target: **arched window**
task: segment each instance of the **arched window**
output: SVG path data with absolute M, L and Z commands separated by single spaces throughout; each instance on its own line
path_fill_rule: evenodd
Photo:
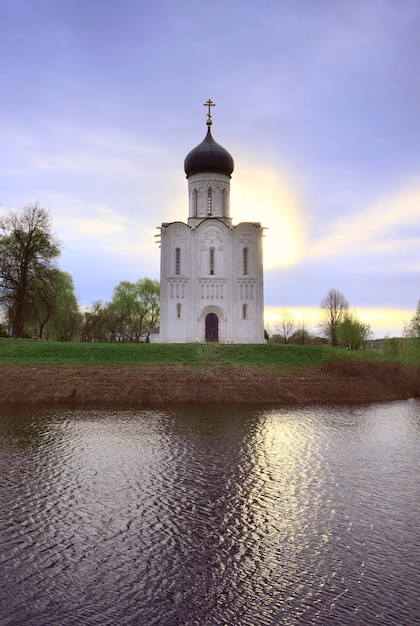
M 243 275 L 248 275 L 248 248 L 246 247 L 244 248 L 243 249 Z
M 212 215 L 212 190 L 210 187 L 208 190 L 207 201 L 207 203 L 208 215 Z
M 179 303 L 177 303 L 176 307 L 177 315 L 177 319 L 180 319 L 181 317 L 181 304 Z
M 175 251 L 175 274 L 179 275 L 180 273 L 180 266 L 181 256 L 181 252 L 180 248 L 177 247 Z
M 248 310 L 247 309 L 248 305 L 247 304 L 243 304 L 242 307 L 242 317 L 243 319 L 247 319 Z
M 214 248 L 210 248 L 209 255 L 209 263 L 210 275 L 214 275 L 215 273 L 215 250 Z

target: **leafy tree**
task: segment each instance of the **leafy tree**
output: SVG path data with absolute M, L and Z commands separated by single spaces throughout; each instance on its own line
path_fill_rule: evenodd
M 60 270 L 55 269 L 42 279 L 37 279 L 33 281 L 32 288 L 28 296 L 28 311 L 25 320 L 24 332 L 31 335 L 42 337 L 44 329 L 47 323 L 52 316 L 55 308 L 57 293 L 55 286 L 56 276 Z
M 357 319 L 356 315 L 347 312 L 342 320 L 338 323 L 337 330 L 337 335 L 340 345 L 347 348 L 356 350 L 363 346 L 364 347 L 367 340 L 373 338 L 373 334 L 370 325 L 364 324 Z
M 57 270 L 53 275 L 54 278 L 52 286 L 54 292 L 49 302 L 52 303 L 52 307 L 51 314 L 47 322 L 46 332 L 48 338 L 60 341 L 70 341 L 80 336 L 80 332 L 82 321 L 82 315 L 79 309 L 79 305 L 74 290 L 73 280 L 70 274 Z
M 333 288 L 329 290 L 320 305 L 322 318 L 319 325 L 322 332 L 333 346 L 338 346 L 339 344 L 338 336 L 337 332 L 339 323 L 342 322 L 346 315 L 349 307 L 349 303 L 344 296 L 339 290 Z
M 31 316 L 31 308 L 39 296 L 41 284 L 50 282 L 52 273 L 55 269 L 55 259 L 60 255 L 60 251 L 58 242 L 51 232 L 49 213 L 38 204 L 34 203 L 23 208 L 21 213 L 11 212 L 0 218 L 0 303 L 6 311 L 12 328 L 12 336 L 21 337 L 24 333 L 25 324 Z
M 80 329 L 82 317 L 74 290 L 72 277 L 67 273 L 54 268 L 44 280 L 35 281 L 30 296 L 30 305 L 25 327 L 25 333 L 59 341 L 70 341 L 80 334 Z
M 82 327 L 82 341 L 110 341 L 114 338 L 111 330 L 110 332 L 109 314 L 109 307 L 101 301 L 95 301 L 89 309 L 84 314 L 84 319 Z
M 408 336 L 412 338 L 419 338 L 420 336 L 420 299 L 417 304 L 416 312 L 415 313 L 413 317 L 412 317 L 408 326 Z
M 374 334 L 370 325 L 368 324 L 361 324 L 361 330 L 363 341 L 363 346 L 365 349 L 366 342 L 370 341 L 374 339 Z
M 117 316 L 117 322 L 116 337 L 123 341 L 139 341 L 144 337 L 148 340 L 150 330 L 159 323 L 159 282 L 148 278 L 144 278 L 134 283 L 127 281 L 122 281 L 115 287 L 112 300 L 109 306 L 110 310 Z

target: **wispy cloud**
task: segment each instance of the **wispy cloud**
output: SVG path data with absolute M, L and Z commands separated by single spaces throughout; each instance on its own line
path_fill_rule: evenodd
M 334 221 L 329 226 L 327 222 L 325 228 L 330 231 L 326 236 L 308 246 L 306 253 L 307 259 L 317 259 L 338 257 L 348 255 L 370 255 L 410 248 L 414 249 L 420 245 L 420 184 L 415 184 L 406 188 L 382 197 L 370 206 L 351 215 L 347 215 Z M 411 267 L 418 267 L 418 254 L 407 260 Z M 407 230 L 411 230 L 412 236 L 407 238 Z
M 114 212 L 109 208 L 103 205 L 92 205 L 86 213 L 81 206 L 77 208 L 73 207 L 71 212 L 64 212 L 57 211 L 55 214 L 55 225 L 61 230 L 74 233 L 86 237 L 93 237 L 105 238 L 123 232 L 129 228 L 129 220 Z
M 139 176 L 150 158 L 157 159 L 163 155 L 164 149 L 158 141 L 152 142 L 144 135 L 138 133 L 134 135 L 122 130 L 118 131 L 108 128 L 100 132 L 94 132 L 74 126 L 51 122 L 39 125 L 36 129 L 9 128 L 5 131 L 4 139 L 22 163 L 33 171 L 46 170 L 64 175 L 68 172 L 87 174 L 91 177 L 102 176 L 109 174 Z
M 129 217 L 117 212 L 105 205 L 79 205 L 75 202 L 69 210 L 55 210 L 54 215 L 54 226 L 58 233 L 59 238 L 63 241 L 65 248 L 71 249 L 75 242 L 88 241 L 91 247 L 101 250 L 103 255 L 111 253 L 129 259 L 138 258 L 147 254 L 157 256 L 158 252 L 155 235 L 157 231 L 153 224 L 145 225 Z

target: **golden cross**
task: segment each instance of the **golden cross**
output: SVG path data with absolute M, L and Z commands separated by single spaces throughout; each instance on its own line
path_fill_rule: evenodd
M 212 124 L 211 115 L 211 107 L 217 106 L 211 101 L 213 100 L 210 99 L 203 105 L 208 107 L 208 111 L 207 116 L 208 118 L 206 123 L 208 124 L 206 125 L 210 125 Z

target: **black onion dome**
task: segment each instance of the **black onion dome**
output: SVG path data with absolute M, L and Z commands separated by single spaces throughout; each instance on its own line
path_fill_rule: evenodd
M 234 169 L 234 162 L 232 157 L 228 151 L 213 140 L 209 126 L 205 139 L 186 156 L 184 163 L 184 168 L 187 178 L 193 174 L 205 172 L 211 172 L 224 174 L 230 176 Z

